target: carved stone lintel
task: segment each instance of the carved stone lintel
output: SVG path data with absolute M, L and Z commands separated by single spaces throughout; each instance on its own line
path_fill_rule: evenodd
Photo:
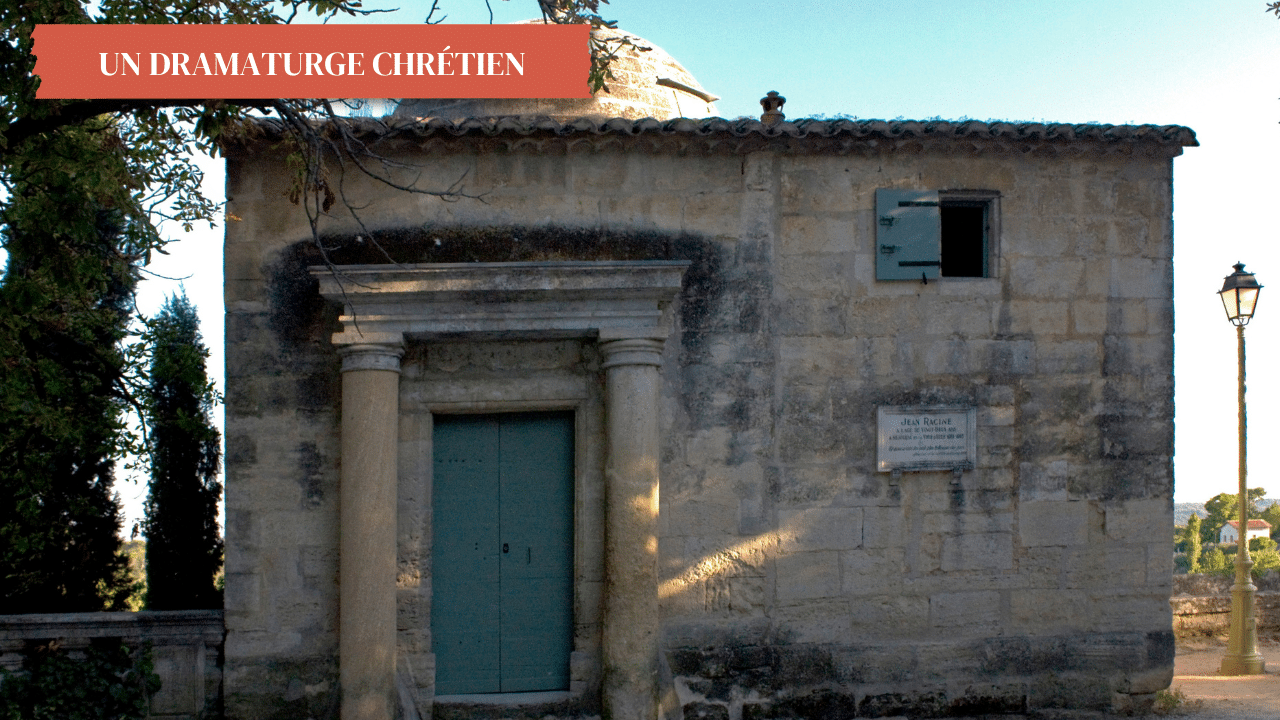
M 459 337 L 517 339 L 544 339 L 554 337 L 591 337 L 602 328 L 623 328 L 634 334 L 664 325 L 664 309 L 677 297 L 688 261 L 542 262 L 340 266 L 336 271 L 322 266 L 310 269 L 326 299 L 343 304 L 343 330 L 333 336 L 334 345 L 399 344 L 406 335 L 418 340 Z

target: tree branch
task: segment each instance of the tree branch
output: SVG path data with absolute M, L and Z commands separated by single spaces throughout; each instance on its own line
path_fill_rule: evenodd
M 80 100 L 52 106 L 48 115 L 37 117 L 25 116 L 12 123 L 0 136 L 4 146 L 0 151 L 0 158 L 29 138 L 56 130 L 65 126 L 77 124 L 99 115 L 110 113 L 127 113 L 145 109 L 155 109 L 169 107 L 207 107 L 216 103 L 263 109 L 272 107 L 273 100 L 265 99 L 194 100 L 190 99 L 95 99 L 91 100 Z M 58 101 L 36 101 L 53 103 Z

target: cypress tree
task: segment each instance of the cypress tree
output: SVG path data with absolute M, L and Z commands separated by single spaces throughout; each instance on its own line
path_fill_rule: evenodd
M 3 239 L 10 258 L 0 290 L 0 499 L 0 614 L 122 610 L 131 587 L 119 537 L 120 509 L 113 491 L 114 463 L 123 446 L 123 407 L 129 395 L 124 378 L 126 361 L 119 342 L 125 337 L 136 278 L 134 258 L 120 246 L 121 218 L 65 185 L 52 194 L 37 193 L 20 184 L 3 218 Z
M 151 325 L 146 338 L 150 346 L 150 372 L 147 405 L 151 475 L 143 528 L 147 541 L 146 559 L 148 584 L 146 607 L 157 610 L 208 608 L 221 608 L 221 593 L 214 587 L 215 575 L 221 567 L 223 544 L 218 532 L 217 511 L 222 488 L 217 478 L 220 462 L 220 436 L 209 420 L 215 395 L 206 373 L 207 349 L 203 346 L 194 309 L 185 296 L 171 296 Z
M 1202 552 L 1201 531 L 1201 518 L 1193 513 L 1188 520 L 1185 531 L 1186 547 L 1186 555 L 1188 562 L 1188 572 L 1193 573 L 1200 572 L 1200 557 Z

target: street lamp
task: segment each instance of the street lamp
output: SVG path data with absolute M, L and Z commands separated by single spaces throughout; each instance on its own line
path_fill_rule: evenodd
M 1250 571 L 1254 564 L 1248 551 L 1247 498 L 1245 371 L 1245 350 L 1244 327 L 1252 318 L 1261 287 L 1252 273 L 1245 272 L 1243 263 L 1236 263 L 1232 274 L 1226 277 L 1220 295 L 1229 320 L 1236 326 L 1238 341 L 1238 436 L 1239 526 L 1235 567 L 1236 573 L 1235 583 L 1232 589 L 1232 604 L 1228 650 L 1221 663 L 1220 674 L 1233 676 L 1263 674 L 1266 662 L 1257 651 L 1255 600 L 1256 586 L 1252 583 Z

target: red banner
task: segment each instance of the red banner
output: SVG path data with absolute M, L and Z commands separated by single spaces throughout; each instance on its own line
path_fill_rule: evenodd
M 589 96 L 589 27 L 585 25 L 516 24 L 507 25 L 42 25 L 33 29 L 35 72 L 41 79 L 37 99 L 382 98 L 585 98 Z

